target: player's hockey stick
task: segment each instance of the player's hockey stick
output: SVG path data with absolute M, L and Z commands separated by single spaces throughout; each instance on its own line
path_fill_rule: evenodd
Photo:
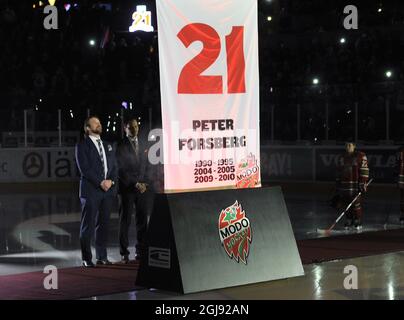
M 360 196 L 361 196 L 362 192 L 362 191 L 357 194 L 357 195 L 352 201 L 340 215 L 330 227 L 331 228 L 325 229 L 316 229 L 317 233 L 322 234 L 330 234 L 331 231 L 346 213 Z M 366 184 L 366 188 L 368 187 L 373 180 L 374 179 L 370 179 L 368 183 Z

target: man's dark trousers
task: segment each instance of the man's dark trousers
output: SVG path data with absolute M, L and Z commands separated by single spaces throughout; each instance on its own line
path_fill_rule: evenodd
M 122 256 L 129 255 L 128 247 L 129 245 L 129 227 L 131 223 L 133 213 L 135 212 L 136 227 L 137 233 L 137 239 L 136 248 L 137 254 L 142 255 L 144 251 L 144 241 L 147 228 L 147 198 L 149 190 L 142 194 L 137 190 L 129 193 L 128 191 L 121 193 L 121 203 L 119 213 L 120 214 L 119 219 L 120 226 L 119 231 L 120 253 Z
M 86 261 L 92 261 L 91 244 L 91 238 L 95 228 L 95 237 L 96 259 L 99 260 L 103 260 L 107 259 L 107 248 L 110 214 L 114 198 L 110 193 L 101 192 L 94 193 L 91 197 L 85 198 L 80 198 L 81 202 L 82 210 L 80 234 L 80 240 L 82 252 L 82 259 Z M 95 226 L 93 222 L 93 221 L 95 221 Z

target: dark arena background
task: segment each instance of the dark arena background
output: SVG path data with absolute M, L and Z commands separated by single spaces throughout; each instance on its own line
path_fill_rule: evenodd
M 139 267 L 138 259 L 122 264 L 118 238 L 119 218 L 119 198 L 114 199 L 108 231 L 108 259 L 114 264 L 90 269 L 82 267 L 80 244 L 81 205 L 79 195 L 79 173 L 75 158 L 75 147 L 83 138 L 83 122 L 90 115 L 98 115 L 103 129 L 102 138 L 115 146 L 125 135 L 125 122 L 136 117 L 140 128 L 139 136 L 146 137 L 154 129 L 162 129 L 160 91 L 158 33 L 155 1 L 120 0 L 112 1 L 56 0 L 58 29 L 47 30 L 44 26 L 46 1 L 0 1 L 0 299 L 8 299 L 183 300 L 326 300 L 392 300 L 404 298 L 402 268 L 404 261 L 404 231 L 400 214 L 400 189 L 397 184 L 400 175 L 399 150 L 404 141 L 404 2 L 400 0 L 258 0 L 261 180 L 263 187 L 281 187 L 292 229 L 290 241 L 295 241 L 304 271 L 304 276 L 185 294 L 142 286 L 135 282 Z M 337 203 L 336 177 L 339 155 L 344 152 L 346 141 L 354 141 L 357 150 L 365 152 L 372 182 L 363 196 L 361 226 L 345 226 L 345 215 L 332 230 L 326 231 L 345 209 Z M 151 13 L 152 32 L 128 32 L 137 5 L 145 5 Z M 164 181 L 162 166 L 149 164 L 147 180 L 157 195 Z M 357 28 L 346 29 L 344 8 L 350 5 L 358 9 Z M 129 250 L 134 254 L 137 239 L 134 216 L 129 233 Z M 45 288 L 46 276 L 58 271 L 58 288 Z M 151 214 L 154 194 L 150 194 L 147 211 Z M 179 262 L 184 275 L 183 264 L 192 263 L 184 259 Z

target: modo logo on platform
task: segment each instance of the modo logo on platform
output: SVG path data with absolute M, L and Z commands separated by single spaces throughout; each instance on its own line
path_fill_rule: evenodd
M 249 253 L 250 245 L 252 241 L 251 230 L 251 225 L 249 219 L 245 216 L 245 212 L 237 200 L 233 205 L 221 211 L 219 218 L 219 235 L 225 251 L 230 258 L 240 262 L 240 260 L 245 264 L 247 264 L 247 258 Z

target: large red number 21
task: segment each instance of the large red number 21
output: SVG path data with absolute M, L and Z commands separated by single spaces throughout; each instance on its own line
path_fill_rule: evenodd
M 185 26 L 177 35 L 187 49 L 194 41 L 200 41 L 204 44 L 201 52 L 184 66 L 181 72 L 178 82 L 178 94 L 219 94 L 223 93 L 223 85 L 222 76 L 205 76 L 200 75 L 215 62 L 219 55 L 221 50 L 221 45 L 220 38 L 216 30 L 208 25 L 200 23 L 194 23 Z M 228 84 L 228 93 L 246 93 L 245 82 L 244 35 L 244 26 L 237 26 L 232 28 L 231 34 L 226 37 L 227 64 Z

